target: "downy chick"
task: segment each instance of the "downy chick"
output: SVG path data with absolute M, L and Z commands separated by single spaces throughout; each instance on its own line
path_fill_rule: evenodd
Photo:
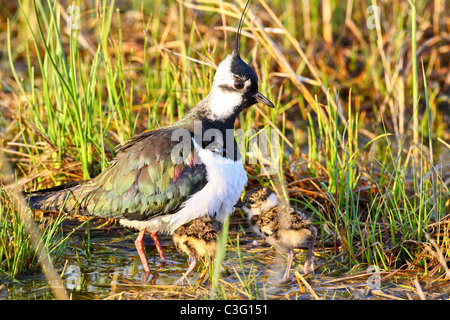
M 264 187 L 259 187 L 248 192 L 242 201 L 236 204 L 235 207 L 241 207 L 247 214 L 251 229 L 257 234 L 263 238 L 271 245 L 277 247 L 280 251 L 288 254 L 288 261 L 287 268 L 282 279 L 282 283 L 290 281 L 290 271 L 294 257 L 294 253 L 293 248 L 298 247 L 309 239 L 310 241 L 304 267 L 305 272 L 314 270 L 313 261 L 314 247 L 317 231 L 305 214 L 287 206 L 279 204 L 277 196 L 270 188 Z
M 215 251 L 216 247 L 217 234 L 221 228 L 221 223 L 210 216 L 207 215 L 193 220 L 181 226 L 174 231 L 173 240 L 177 250 L 188 255 L 189 259 L 189 266 L 187 270 L 173 285 L 183 285 L 185 280 L 189 274 L 196 266 L 199 260 L 197 259 L 206 258 L 206 267 L 205 274 L 207 271 L 208 265 Z

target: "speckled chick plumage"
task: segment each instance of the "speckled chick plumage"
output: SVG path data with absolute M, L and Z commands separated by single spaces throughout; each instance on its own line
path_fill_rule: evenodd
M 251 190 L 247 193 L 242 202 L 238 203 L 236 206 L 241 208 L 246 212 L 250 227 L 256 234 L 265 239 L 266 242 L 276 247 L 281 251 L 288 254 L 288 266 L 282 281 L 283 282 L 289 281 L 290 277 L 290 267 L 292 263 L 294 253 L 292 249 L 300 246 L 309 240 L 310 242 L 304 267 L 305 271 L 314 269 L 313 262 L 314 245 L 317 231 L 309 219 L 305 214 L 286 205 L 280 204 L 276 195 L 270 188 L 262 187 Z
M 195 257 L 199 258 L 210 257 L 214 254 L 216 246 L 217 234 L 221 227 L 221 224 L 217 221 L 209 216 L 205 216 L 200 218 L 197 218 L 184 225 L 175 230 L 173 237 L 173 241 L 178 251 L 185 253 L 190 257 Z
M 209 216 L 205 216 L 203 217 L 197 218 L 183 225 L 174 231 L 173 237 L 173 241 L 178 251 L 186 254 L 189 256 L 190 264 L 188 270 L 174 283 L 177 285 L 183 284 L 189 273 L 194 269 L 198 262 L 198 259 L 206 258 L 207 265 L 215 253 L 216 247 L 217 235 L 221 228 L 221 223 Z

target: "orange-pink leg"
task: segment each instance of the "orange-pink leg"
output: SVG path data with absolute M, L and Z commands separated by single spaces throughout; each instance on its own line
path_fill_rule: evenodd
M 153 240 L 162 261 L 167 261 L 167 260 L 163 251 L 160 243 L 157 236 L 157 232 L 153 232 L 149 231 L 149 233 L 152 239 Z
M 135 241 L 135 245 L 139 255 L 144 269 L 146 273 L 150 273 L 150 267 L 149 269 L 147 258 L 144 249 L 143 238 L 145 233 L 145 229 L 144 229 L 140 231 L 138 236 Z

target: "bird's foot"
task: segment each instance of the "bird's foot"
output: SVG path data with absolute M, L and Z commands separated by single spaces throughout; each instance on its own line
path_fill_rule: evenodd
M 160 269 L 165 268 L 172 267 L 177 264 L 177 263 L 172 260 L 168 260 L 168 259 L 166 260 L 160 260 L 159 263 L 159 267 Z
M 291 278 L 289 274 L 288 276 L 284 276 L 280 282 L 280 284 L 285 284 L 290 282 L 291 280 Z
M 173 285 L 176 286 L 184 286 L 185 276 L 184 274 L 183 276 L 182 276 L 177 280 L 175 281 Z
M 308 273 L 309 272 L 313 273 L 314 271 L 314 264 L 312 259 L 308 260 L 307 259 L 304 265 L 304 273 Z

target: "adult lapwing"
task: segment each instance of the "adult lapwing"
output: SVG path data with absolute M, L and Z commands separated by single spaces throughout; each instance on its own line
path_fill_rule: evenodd
M 53 188 L 32 192 L 28 198 L 29 208 L 76 213 L 84 215 L 119 219 L 122 225 L 140 230 L 135 245 L 146 273 L 150 271 L 143 246 L 143 239 L 145 232 L 149 232 L 154 241 L 162 260 L 166 259 L 157 238 L 158 233 L 172 234 L 174 230 L 196 218 L 209 215 L 221 222 L 234 210 L 233 205 L 238 201 L 247 181 L 247 177 L 233 132 L 236 117 L 243 110 L 259 102 L 271 107 L 275 106 L 258 91 L 258 77 L 252 68 L 241 59 L 239 45 L 244 16 L 249 6 L 247 2 L 239 23 L 233 51 L 221 62 L 216 71 L 209 94 L 174 124 L 160 129 L 145 132 L 133 137 L 126 143 L 118 147 L 116 157 L 104 171 L 93 179 L 67 183 Z
M 288 282 L 290 279 L 290 270 L 294 257 L 294 253 L 293 249 L 310 240 L 304 268 L 305 272 L 314 270 L 313 261 L 314 247 L 317 231 L 305 214 L 286 205 L 280 204 L 276 195 L 270 188 L 264 187 L 260 187 L 249 191 L 244 198 L 242 202 L 237 203 L 234 207 L 240 207 L 247 213 L 247 217 L 251 228 L 254 232 L 263 238 L 271 245 L 277 247 L 280 251 L 288 254 L 288 262 L 286 270 L 281 282 Z

